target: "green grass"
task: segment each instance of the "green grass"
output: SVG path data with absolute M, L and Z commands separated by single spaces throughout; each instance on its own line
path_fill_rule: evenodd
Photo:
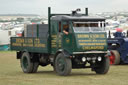
M 39 67 L 38 72 L 33 74 L 27 74 L 23 73 L 21 69 L 19 60 L 16 59 L 16 53 L 14 52 L 9 51 L 3 52 L 4 51 L 0 52 L 0 85 L 128 85 L 128 65 L 125 65 L 111 66 L 109 71 L 108 74 L 104 75 L 99 75 L 94 72 L 93 72 L 89 69 L 73 69 L 71 75 L 64 77 L 66 76 L 58 76 L 54 71 L 53 73 L 53 68 L 51 66 L 43 67 Z

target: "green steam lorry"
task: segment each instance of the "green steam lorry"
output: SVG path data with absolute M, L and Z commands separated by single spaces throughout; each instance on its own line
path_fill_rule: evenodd
M 24 30 L 22 37 L 11 37 L 11 50 L 13 50 L 17 51 L 17 59 L 20 59 L 21 67 L 24 73 L 36 73 L 39 65 L 44 66 L 50 65 L 53 66 L 54 71 L 59 75 L 65 76 L 70 74 L 72 69 L 87 68 L 91 68 L 91 70 L 96 72 L 98 74 L 105 74 L 108 72 L 109 68 L 109 53 L 107 49 L 107 38 L 105 30 L 104 31 L 105 25 L 105 19 L 101 17 L 94 17 L 88 16 L 88 11 L 87 7 L 85 10 L 85 14 L 81 14 L 77 13 L 80 9 L 78 9 L 74 11 L 72 11 L 72 14 L 51 14 L 51 9 L 49 6 L 48 11 L 48 24 L 37 24 L 27 25 L 25 29 Z

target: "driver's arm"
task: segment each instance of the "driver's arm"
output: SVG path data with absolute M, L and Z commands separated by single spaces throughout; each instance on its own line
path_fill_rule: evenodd
M 67 35 L 70 33 L 65 30 L 63 30 L 63 33 Z

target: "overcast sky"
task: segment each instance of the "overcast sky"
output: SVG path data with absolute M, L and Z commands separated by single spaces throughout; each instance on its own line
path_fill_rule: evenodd
M 57 13 L 70 13 L 72 9 L 73 10 L 77 8 L 81 8 L 82 11 L 84 11 L 84 8 L 87 7 L 89 8 L 89 12 L 93 13 L 100 12 L 109 12 L 114 11 L 112 12 L 119 11 L 128 11 L 128 0 L 0 0 L 0 14 L 10 14 L 19 13 L 32 14 L 30 13 L 34 14 L 47 15 L 47 7 L 52 7 L 52 12 Z

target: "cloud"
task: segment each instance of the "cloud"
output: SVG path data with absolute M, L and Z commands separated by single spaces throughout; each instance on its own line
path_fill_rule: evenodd
M 82 8 L 82 11 L 84 11 L 84 8 L 87 7 L 89 8 L 89 12 L 98 12 L 111 11 L 122 10 L 126 10 L 128 9 L 127 2 L 128 4 L 128 0 L 0 0 L 0 10 L 2 14 L 7 13 L 32 13 L 36 14 L 47 15 L 47 9 L 49 6 L 52 7 L 52 12 L 57 13 L 68 13 L 66 12 L 70 13 L 71 11 L 72 10 L 78 8 Z

